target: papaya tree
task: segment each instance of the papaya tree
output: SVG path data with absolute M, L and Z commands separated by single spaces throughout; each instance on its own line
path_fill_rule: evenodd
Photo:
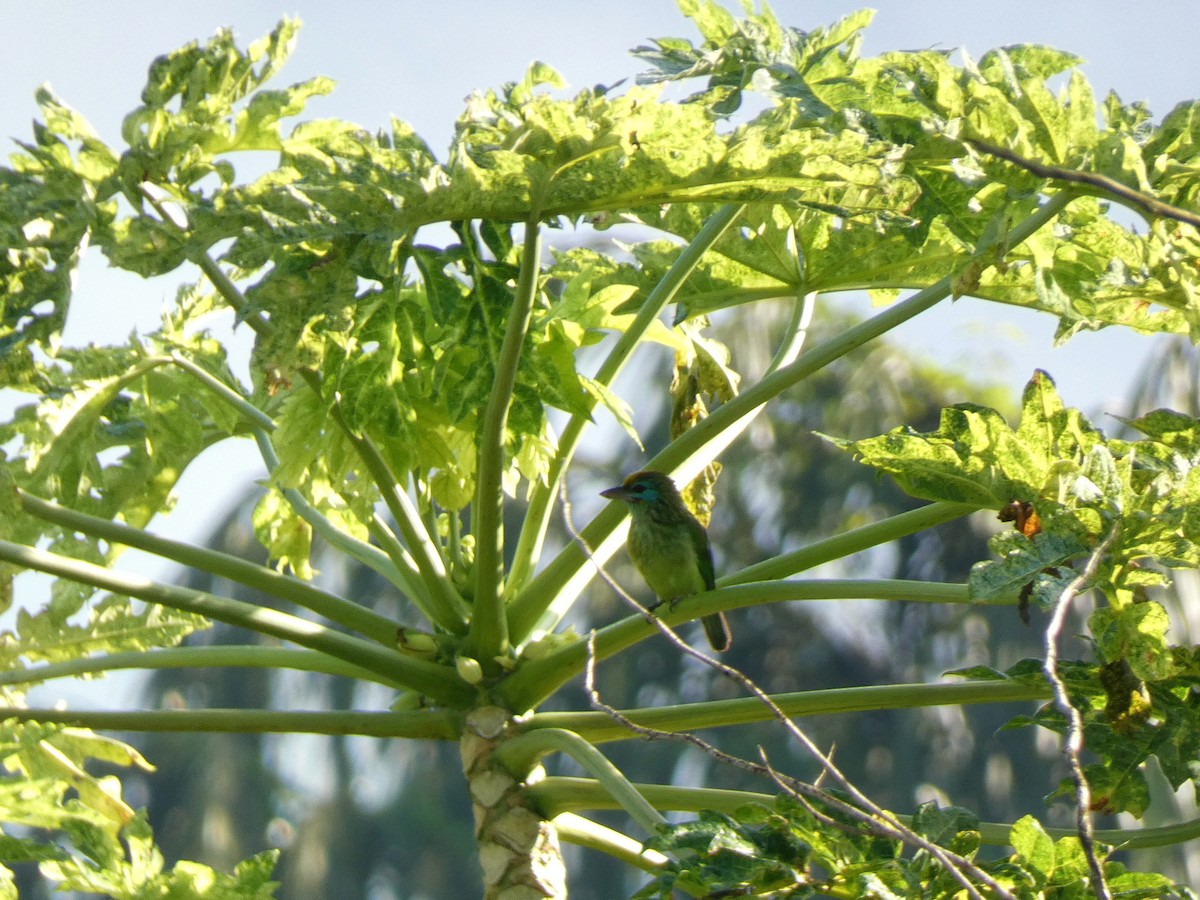
M 700 40 L 660 39 L 636 52 L 650 68 L 634 85 L 568 93 L 556 70 L 535 62 L 519 81 L 471 95 L 443 159 L 401 120 L 375 132 L 335 119 L 284 124 L 333 85 L 324 77 L 268 89 L 298 34 L 292 20 L 243 50 L 227 31 L 159 58 L 115 148 L 48 88 L 37 95 L 43 119 L 0 174 L 0 348 L 6 391 L 22 398 L 2 428 L 4 602 L 16 609 L 3 646 L 5 863 L 35 862 L 64 888 L 116 896 L 270 896 L 273 853 L 260 854 L 225 874 L 196 863 L 164 864 L 148 821 L 94 765 L 149 766 L 135 749 L 95 731 L 295 732 L 458 743 L 486 897 L 566 896 L 561 840 L 603 850 L 649 873 L 640 897 L 786 892 L 790 896 L 1160 896 L 1187 893 L 1158 874 L 1128 871 L 1111 850 L 1190 840 L 1200 823 L 1098 832 L 1093 811 L 1145 813 L 1151 757 L 1175 787 L 1196 779 L 1195 648 L 1170 645 L 1159 589 L 1200 560 L 1196 488 L 1200 435 L 1195 419 L 1163 409 L 1130 417 L 1140 439 L 1112 439 L 1059 397 L 1048 373 L 1033 373 L 1015 425 L 980 403 L 946 407 L 937 428 L 828 438 L 928 504 L 723 574 L 714 589 L 649 609 L 605 570 L 628 526 L 619 503 L 577 524 L 567 490 L 573 462 L 596 422 L 616 422 L 636 448 L 632 405 L 669 400 L 673 440 L 641 466 L 671 474 L 702 516 L 720 495 L 720 454 L 786 394 L 897 326 L 959 296 L 1031 307 L 1058 318 L 1060 339 L 1102 326 L 1197 337 L 1196 104 L 1183 104 L 1157 123 L 1143 106 L 1096 98 L 1068 52 L 1018 45 L 956 62 L 940 51 L 859 54 L 867 12 L 804 33 L 761 11 L 739 20 L 712 3 L 681 3 Z M 745 698 L 615 710 L 603 700 L 604 672 L 628 663 L 644 640 L 696 618 L 777 602 L 854 599 L 1045 609 L 1045 655 L 1004 672 L 968 668 L 957 681 L 768 695 L 728 666 L 706 658 Z M 873 804 L 795 724 L 805 714 L 1023 700 L 1042 704 L 1021 723 L 1061 733 L 1067 778 L 1046 788 L 1075 806 L 1077 827 L 1058 833 L 1033 819 L 983 824 L 968 810 L 931 804 L 896 813 Z M 359 680 L 372 701 L 350 712 L 256 709 L 71 710 L 28 705 L 27 688 L 52 679 L 167 667 L 295 670 Z M 179 477 L 204 449 L 224 440 L 261 457 L 268 475 L 252 521 L 273 568 L 155 534 Z M 986 509 L 1008 522 L 966 583 L 797 577 L 809 569 Z M 185 277 L 158 329 L 118 345 L 66 347 L 60 337 L 75 298 L 72 275 L 86 246 L 141 278 Z M 762 776 L 761 793 L 632 783 L 602 753 L 604 743 L 647 739 L 656 754 L 695 747 Z M 822 778 L 803 782 L 764 758 L 734 760 L 695 734 L 698 729 L 781 727 L 821 765 Z M 744 373 L 708 329 L 711 318 L 733 327 L 764 303 L 787 309 L 788 328 L 761 372 Z M 261 604 L 128 574 L 118 561 L 130 547 L 273 598 Z M 314 541 L 378 574 L 400 613 L 321 581 L 313 563 Z M 627 616 L 582 635 L 563 624 L 599 576 L 630 602 Z M 808 347 L 809 321 L 842 293 L 868 291 L 884 308 Z M 613 385 L 634 355 L 670 353 L 677 378 L 623 399 Z M 1063 621 L 1082 592 L 1093 592 L 1092 660 L 1060 660 Z M 181 643 L 214 621 L 274 639 L 264 646 Z M 560 229 L 614 230 L 622 243 L 555 248 Z M 609 807 L 628 811 L 639 834 L 604 829 L 584 814 Z M 45 603 L 25 599 L 23 569 L 54 577 Z M 585 680 L 588 709 L 551 709 L 564 687 Z M 230 320 L 253 341 L 247 362 L 215 330 Z M 547 776 L 543 759 L 568 756 L 588 777 Z M 698 88 L 682 101 L 663 92 L 675 80 Z M 665 812 L 701 812 L 669 828 Z

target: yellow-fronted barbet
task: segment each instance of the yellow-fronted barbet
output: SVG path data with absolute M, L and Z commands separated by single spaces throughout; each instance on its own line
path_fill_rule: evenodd
M 628 553 L 635 566 L 660 601 L 673 602 L 688 596 L 715 588 L 715 574 L 711 548 L 706 529 L 687 507 L 672 479 L 662 472 L 645 470 L 630 474 L 621 485 L 600 492 L 605 498 L 623 500 L 630 507 L 631 521 L 627 543 Z M 729 648 L 732 638 L 724 612 L 702 617 L 701 621 L 710 644 L 718 653 Z

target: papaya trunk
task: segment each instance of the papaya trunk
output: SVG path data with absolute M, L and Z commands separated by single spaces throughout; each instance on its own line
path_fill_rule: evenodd
M 512 714 L 500 707 L 486 706 L 475 709 L 468 715 L 460 746 L 463 764 L 473 808 L 479 857 L 483 872 L 484 900 L 539 900 L 567 897 L 566 871 L 556 831 L 553 825 L 528 806 L 521 784 L 498 760 L 494 750 L 512 733 Z

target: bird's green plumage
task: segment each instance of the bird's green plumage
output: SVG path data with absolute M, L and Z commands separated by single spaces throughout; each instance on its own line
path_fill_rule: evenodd
M 644 471 L 631 474 L 620 487 L 608 489 L 601 495 L 625 501 L 630 506 L 631 520 L 627 546 L 631 559 L 657 597 L 663 601 L 670 601 L 715 588 L 715 574 L 710 544 L 705 528 L 688 509 L 670 477 L 660 472 Z M 702 622 L 711 645 L 718 651 L 726 649 L 732 641 L 724 613 L 703 617 Z

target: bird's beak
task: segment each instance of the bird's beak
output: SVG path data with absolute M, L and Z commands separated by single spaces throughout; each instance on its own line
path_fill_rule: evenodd
M 600 496 L 610 499 L 623 500 L 628 499 L 629 495 L 627 489 L 623 486 L 616 486 L 607 489 L 600 492 Z

